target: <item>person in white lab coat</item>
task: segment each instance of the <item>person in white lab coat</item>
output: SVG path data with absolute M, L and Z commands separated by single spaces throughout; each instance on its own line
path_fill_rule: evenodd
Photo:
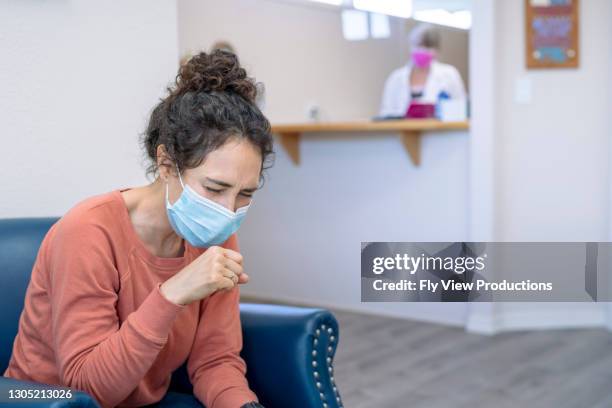
M 436 59 L 440 46 L 440 34 L 432 24 L 420 24 L 410 32 L 411 58 L 407 64 L 393 71 L 386 81 L 379 113 L 379 117 L 393 117 L 405 115 L 411 101 L 435 104 L 440 93 L 444 92 L 450 99 L 461 98 L 466 99 L 465 88 L 459 72 L 454 66 L 436 61 Z

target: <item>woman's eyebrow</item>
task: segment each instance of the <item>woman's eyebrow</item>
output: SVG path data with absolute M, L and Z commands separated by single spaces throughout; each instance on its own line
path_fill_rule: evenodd
M 213 179 L 209 177 L 206 177 L 207 180 L 212 182 L 221 186 L 230 188 L 234 186 L 233 185 L 229 183 L 219 180 Z M 253 187 L 249 188 L 245 188 L 240 191 L 250 192 L 253 192 L 257 190 L 257 187 Z

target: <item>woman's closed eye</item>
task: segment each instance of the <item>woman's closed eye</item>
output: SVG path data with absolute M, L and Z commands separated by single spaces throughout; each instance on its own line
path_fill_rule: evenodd
M 216 189 L 209 187 L 205 187 L 207 191 L 217 194 L 221 193 L 226 190 L 224 189 Z M 239 194 L 241 195 L 248 198 L 252 198 L 253 196 L 253 194 L 252 193 L 242 192 Z

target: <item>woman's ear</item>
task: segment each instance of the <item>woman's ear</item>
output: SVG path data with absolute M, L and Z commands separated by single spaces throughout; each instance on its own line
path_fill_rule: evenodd
M 156 154 L 157 164 L 159 175 L 162 180 L 167 181 L 170 176 L 174 173 L 174 168 L 173 161 L 169 157 L 166 150 L 165 146 L 161 143 L 157 148 Z

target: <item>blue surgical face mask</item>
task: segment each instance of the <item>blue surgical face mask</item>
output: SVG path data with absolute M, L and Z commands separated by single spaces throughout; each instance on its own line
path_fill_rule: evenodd
M 198 247 L 207 247 L 224 243 L 231 235 L 237 231 L 250 205 L 239 208 L 234 212 L 211 200 L 198 194 L 188 185 L 184 185 L 179 171 L 179 179 L 183 188 L 181 195 L 174 204 L 170 204 L 168 197 L 168 183 L 166 183 L 166 208 L 169 221 L 175 232 L 193 246 Z

